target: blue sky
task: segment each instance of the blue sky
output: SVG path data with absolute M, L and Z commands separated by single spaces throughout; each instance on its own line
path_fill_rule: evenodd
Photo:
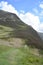
M 15 13 L 27 24 L 32 26 L 35 30 L 43 32 L 43 0 L 0 0 L 0 9 L 14 13 Z
M 41 1 L 42 0 L 0 0 L 0 2 L 3 1 L 9 2 L 8 3 L 13 5 L 18 11 L 23 10 L 26 12 L 29 12 L 27 11 L 32 12 L 33 12 L 33 8 L 36 8 L 40 10 L 39 5 Z

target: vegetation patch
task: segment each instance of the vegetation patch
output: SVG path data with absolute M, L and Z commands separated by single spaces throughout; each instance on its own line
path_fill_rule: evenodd
M 10 35 L 9 35 L 13 30 L 13 28 L 0 25 L 0 38 L 2 38 L 2 39 L 10 37 Z
M 0 65 L 43 65 L 43 56 L 38 55 L 40 56 L 35 55 L 32 53 L 31 52 L 31 48 L 27 46 L 22 47 L 20 48 L 16 48 L 5 46 L 0 46 Z

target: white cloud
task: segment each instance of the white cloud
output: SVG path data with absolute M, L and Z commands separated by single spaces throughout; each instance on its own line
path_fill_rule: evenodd
M 42 17 L 43 17 L 43 10 L 42 10 L 39 15 Z
M 36 13 L 38 13 L 38 10 L 35 8 L 32 10 Z
M 43 4 L 42 2 L 39 6 L 39 7 L 43 9 Z
M 43 32 L 43 23 L 41 23 L 39 27 L 39 31 L 42 32 Z
M 43 0 L 39 5 L 40 9 L 41 7 L 39 15 L 43 17 Z
M 35 30 L 39 31 L 39 27 L 40 23 L 39 17 L 34 15 L 31 13 L 28 12 L 24 14 L 21 13 L 19 17 L 27 24 L 31 25 Z
M 25 11 L 24 10 L 20 10 L 20 13 L 25 13 Z
M 21 12 L 19 12 L 10 4 L 8 4 L 8 2 L 1 1 L 0 4 L 0 9 L 4 10 L 9 12 L 16 13 L 21 19 L 22 20 L 27 24 L 32 26 L 35 30 L 39 31 L 43 31 L 43 23 L 40 23 L 40 21 L 39 17 L 34 15 L 35 14 L 29 13 L 31 12 L 23 13 L 25 12 L 21 10 Z
M 1 1 L 0 3 L 0 7 L 1 9 L 9 12 L 16 13 L 18 16 L 18 13 L 16 9 L 10 4 L 8 4 L 8 2 Z

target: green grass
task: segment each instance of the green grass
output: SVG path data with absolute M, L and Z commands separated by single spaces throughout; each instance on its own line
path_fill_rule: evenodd
M 10 27 L 8 27 L 0 25 L 0 38 L 10 37 L 9 36 L 9 34 L 14 30 Z
M 39 54 L 39 56 L 32 54 L 32 51 L 31 53 L 32 49 L 28 47 L 15 48 L 10 47 L 6 46 L 0 46 L 0 65 L 43 65 L 43 56 L 40 56 Z
M 37 55 L 38 54 L 36 50 L 34 49 L 36 48 L 27 47 L 29 46 L 24 46 L 20 48 L 16 48 L 7 46 L 4 46 L 0 45 L 0 65 L 43 65 L 43 50 L 39 50 L 41 51 L 39 53 L 41 54 Z M 0 25 L 0 39 L 4 38 L 9 37 L 9 33 L 10 33 L 14 30 L 12 28 L 8 27 L 7 27 Z M 11 37 L 11 39 L 10 42 L 12 39 Z M 24 28 L 24 27 L 23 26 L 23 28 Z

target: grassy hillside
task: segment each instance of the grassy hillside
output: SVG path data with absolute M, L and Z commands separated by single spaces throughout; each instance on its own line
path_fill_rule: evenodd
M 37 49 L 38 48 L 33 48 L 30 46 L 25 45 L 27 44 L 23 45 L 22 46 L 21 48 L 21 44 L 23 44 L 28 42 L 27 39 L 24 39 L 24 40 L 20 38 L 15 38 L 9 35 L 13 33 L 12 32 L 14 29 L 13 28 L 0 25 L 0 65 L 43 65 L 43 50 Z M 22 42 L 23 43 L 21 43 L 21 42 Z M 15 46 L 15 44 L 16 44 L 16 45 Z M 33 45 L 33 47 L 34 47 L 34 46 Z
M 1 28 L 0 26 L 0 32 L 3 32 L 1 33 L 0 34 L 0 38 L 3 37 L 1 38 L 5 38 L 5 39 L 10 37 L 11 39 L 14 38 L 21 38 L 26 40 L 26 44 L 30 45 L 34 45 L 39 48 L 43 48 L 43 43 L 40 37 L 36 31 L 30 26 L 29 26 L 21 21 L 19 17 L 15 14 L 7 12 L 0 10 L 0 24 Z
M 29 26 L 22 22 L 16 14 L 11 13 L 0 10 L 0 65 L 43 65 L 43 44 L 41 39 L 37 32 L 30 26 Z M 39 48 L 41 48 L 41 51 L 40 49 L 36 49 Z M 36 46 L 37 48 L 35 48 Z
M 9 35 L 13 30 L 13 28 L 8 27 L 1 25 L 0 26 L 0 40 L 1 38 L 5 38 L 9 37 Z
M 6 46 L 0 46 L 0 65 L 43 65 L 43 55 L 40 54 L 38 49 L 35 49 L 34 47 L 34 49 L 30 47 L 25 46 L 20 48 L 14 48 Z

